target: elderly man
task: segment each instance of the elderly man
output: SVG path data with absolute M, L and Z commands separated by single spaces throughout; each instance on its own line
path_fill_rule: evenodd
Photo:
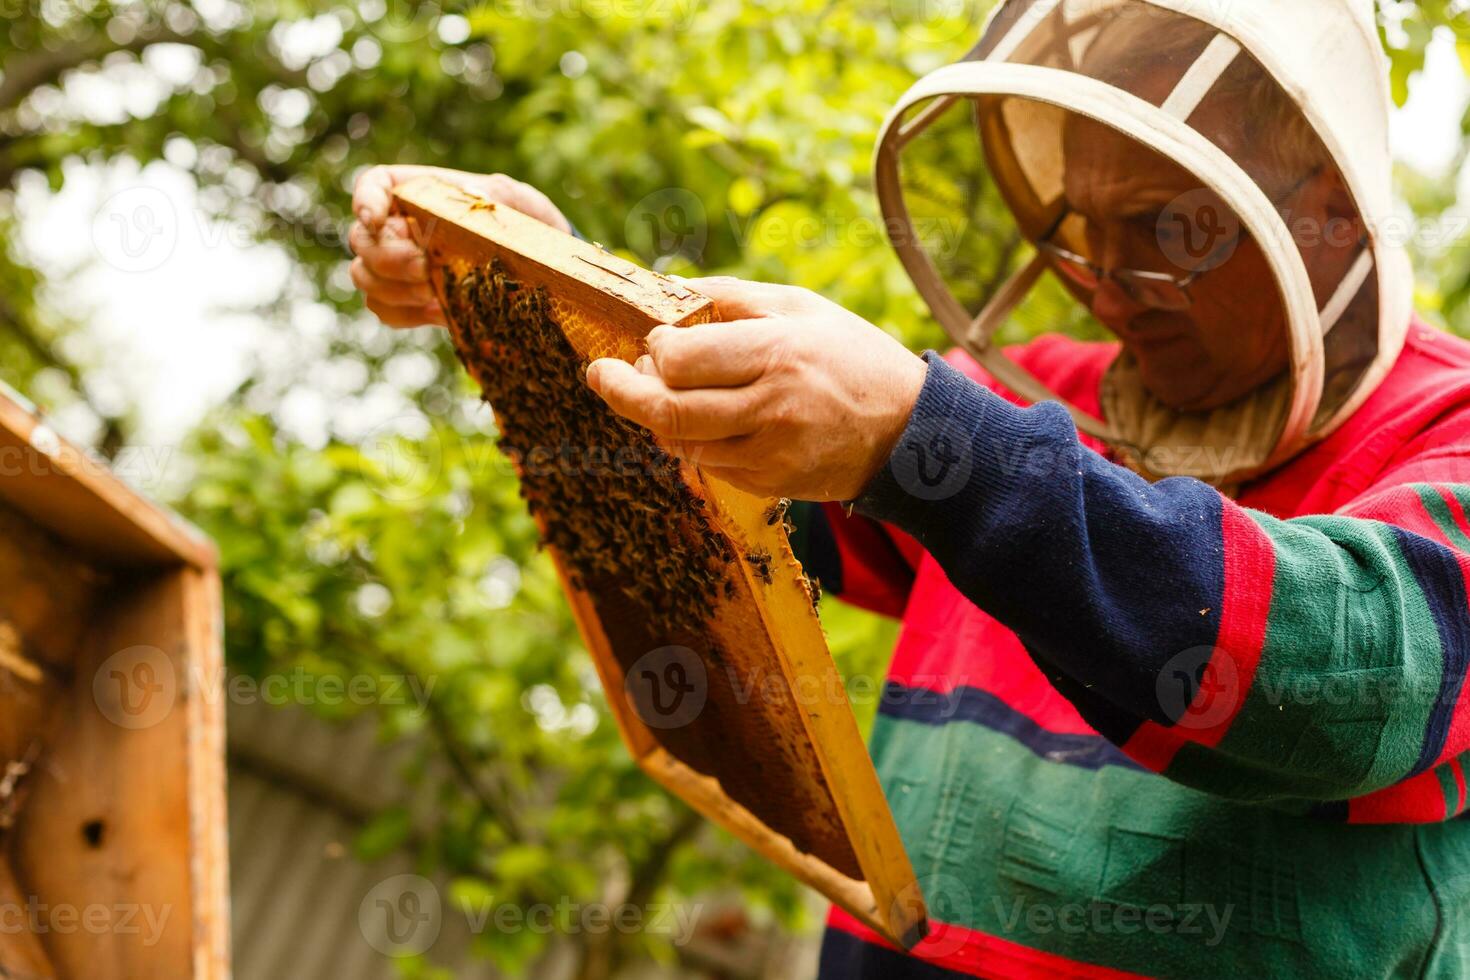
M 805 561 L 842 598 L 904 620 L 871 748 L 931 911 L 931 935 L 910 952 L 896 951 L 842 912 L 833 912 L 822 954 L 823 977 L 1470 976 L 1470 838 L 1462 754 L 1470 750 L 1470 699 L 1461 692 L 1470 655 L 1470 346 L 1412 318 L 1408 271 L 1382 227 L 1390 205 L 1384 72 L 1367 1 L 1292 0 L 1292 4 L 1009 0 L 966 60 L 919 81 L 890 119 L 879 142 L 877 189 L 902 259 L 937 317 L 964 350 L 918 358 L 873 325 L 804 290 L 717 278 L 690 282 L 715 299 L 727 323 L 654 330 L 639 362 L 595 361 L 587 381 L 616 411 L 647 426 L 710 472 L 745 488 L 812 501 L 798 516 Z M 911 229 L 926 184 L 978 158 L 1036 254 L 994 297 L 976 297 L 965 249 L 928 250 Z M 411 171 L 381 167 L 360 181 L 353 275 L 375 312 L 395 326 L 442 320 L 401 219 L 389 215 L 389 189 Z M 989 338 L 1046 270 L 1120 340 L 1097 345 L 1051 336 L 1001 352 Z M 563 229 L 567 222 L 542 194 L 507 178 L 452 177 Z

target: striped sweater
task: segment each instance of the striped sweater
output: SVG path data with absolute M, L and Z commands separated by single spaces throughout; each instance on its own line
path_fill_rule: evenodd
M 833 911 L 822 953 L 823 978 L 1345 976 L 1470 976 L 1470 830 L 1463 763 L 1470 750 L 1470 604 L 1470 344 L 1417 322 L 1395 370 L 1343 429 L 1230 499 L 1194 479 L 1148 483 L 1107 459 L 1056 404 L 1023 409 L 964 355 L 928 356 L 930 373 L 904 437 L 849 516 L 832 504 L 799 512 L 803 557 L 832 592 L 903 621 L 870 748 L 932 914 L 933 930 L 912 956 L 896 952 L 841 911 Z M 1098 384 L 1117 347 L 1044 337 L 1012 354 L 1067 400 L 1096 413 Z

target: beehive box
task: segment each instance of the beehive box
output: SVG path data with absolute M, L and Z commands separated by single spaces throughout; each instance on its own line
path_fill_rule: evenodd
M 106 470 L 40 424 L 19 396 L 0 390 L 0 976 L 97 980 L 133 980 L 143 977 L 221 980 L 228 976 L 226 864 L 219 591 L 212 546 L 196 532 L 136 495 Z
M 925 906 L 816 617 L 814 591 L 789 547 L 781 502 L 744 493 L 667 454 L 648 431 L 613 414 L 585 384 L 585 366 L 600 355 L 636 360 L 653 325 L 707 323 L 715 314 L 710 300 L 593 246 L 432 177 L 401 186 L 396 198 L 427 252 L 457 351 L 495 412 L 503 448 L 516 461 L 525 496 L 547 545 L 625 741 L 644 770 L 686 802 L 895 942 L 909 947 L 925 934 Z

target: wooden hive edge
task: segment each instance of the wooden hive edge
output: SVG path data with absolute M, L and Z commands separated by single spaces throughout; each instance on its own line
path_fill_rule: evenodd
M 0 509 L 75 560 L 68 573 L 74 577 L 89 569 L 99 576 L 86 600 L 87 636 L 75 639 L 76 655 L 98 641 L 90 635 L 97 609 L 112 609 L 118 596 L 132 597 L 170 582 L 180 583 L 165 605 L 188 625 L 156 642 L 179 663 L 177 711 L 187 712 L 180 743 L 187 859 L 187 908 L 178 909 L 180 927 L 189 929 L 189 954 L 195 979 L 229 976 L 227 827 L 225 822 L 224 707 L 220 594 L 216 547 L 202 532 L 170 510 L 145 498 L 89 453 L 55 434 L 28 399 L 0 384 Z M 56 748 L 62 701 L 86 680 L 68 659 L 43 658 L 45 673 L 29 682 L 45 689 L 46 725 L 39 729 L 47 759 Z M 16 856 L 23 835 L 14 827 L 6 835 L 1 878 L 17 881 Z M 0 663 L 0 684 L 26 679 L 28 660 L 19 652 Z M 109 727 L 114 743 L 126 741 L 134 733 Z M 5 707 L 10 709 L 21 692 L 11 692 Z M 95 772 L 73 786 L 98 779 Z
M 428 245 L 431 263 L 442 264 L 449 252 L 485 257 L 487 243 L 497 246 L 513 277 L 541 282 L 607 319 L 641 327 L 643 333 L 660 323 L 686 324 L 709 318 L 713 305 L 710 299 L 612 254 L 591 243 L 554 229 L 509 207 L 498 205 L 433 176 L 408 181 L 393 192 L 399 205 L 412 222 L 417 240 Z
M 179 562 L 201 568 L 213 568 L 218 562 L 213 542 L 181 517 L 144 498 L 87 453 L 54 433 L 39 417 L 33 405 L 6 386 L 0 391 L 0 499 L 104 564 L 156 566 Z

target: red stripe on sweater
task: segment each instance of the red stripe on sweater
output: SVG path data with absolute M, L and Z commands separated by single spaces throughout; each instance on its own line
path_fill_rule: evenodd
M 1227 504 L 1222 510 L 1222 542 L 1224 550 L 1224 594 L 1216 646 L 1193 701 L 1174 726 L 1168 727 L 1145 721 L 1122 748 L 1134 760 L 1154 771 L 1163 772 L 1186 741 L 1217 747 L 1243 707 L 1255 678 L 1265 641 L 1275 567 L 1275 549 L 1268 535 L 1242 508 Z
M 841 596 L 844 601 L 882 615 L 901 618 L 910 593 L 914 571 L 904 563 L 902 553 L 883 527 L 864 518 L 849 518 L 840 504 L 828 502 L 822 505 L 833 531 L 841 562 L 842 586 Z
M 1462 687 L 1452 709 L 1443 747 L 1434 765 L 1442 764 L 1470 749 L 1470 698 L 1469 683 L 1462 682 Z M 1466 592 L 1470 595 L 1470 557 L 1456 551 L 1455 558 L 1466 584 Z M 1470 610 L 1461 610 L 1462 614 L 1470 613 Z
M 1448 816 L 1457 815 L 1465 809 L 1466 797 L 1466 784 L 1461 761 L 1458 757 L 1450 760 L 1449 764 L 1456 781 L 1457 791 L 1457 802 L 1453 813 Z
M 970 929 L 931 920 L 929 936 L 910 951 L 910 955 L 944 969 L 968 976 L 992 978 L 996 980 L 1138 980 L 1145 980 L 1144 975 L 1078 962 Z M 867 943 L 894 950 L 898 949 L 843 910 L 834 906 L 828 917 L 828 927 L 848 933 Z
M 1437 772 L 1432 768 L 1409 779 L 1367 795 L 1350 800 L 1347 823 L 1358 824 L 1407 823 L 1433 823 L 1447 819 L 1447 808 L 1445 795 Z
M 1197 718 L 1198 726 L 1189 728 L 1185 737 L 1208 746 L 1218 745 L 1242 709 L 1255 678 L 1264 647 L 1273 588 L 1276 558 L 1274 544 L 1266 533 L 1241 507 L 1225 506 L 1222 512 L 1222 539 L 1225 552 L 1222 620 L 1211 667 L 1215 669 L 1217 689 L 1213 693 L 1202 689 L 1185 718 Z M 1221 701 L 1207 701 L 1210 697 L 1225 699 Z
M 1135 761 L 1152 771 L 1162 773 L 1169 765 L 1186 740 L 1176 730 L 1163 727 L 1152 721 L 1144 721 L 1121 748 L 1123 752 Z

